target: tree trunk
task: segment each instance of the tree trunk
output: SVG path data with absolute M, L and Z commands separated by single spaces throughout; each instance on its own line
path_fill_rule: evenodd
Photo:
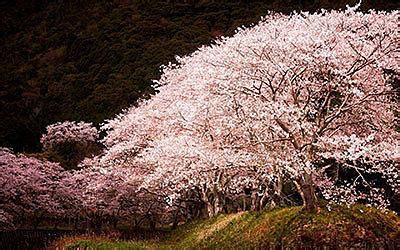
M 78 230 L 79 228 L 79 219 L 78 218 L 74 218 L 73 220 L 74 226 L 74 230 Z
M 315 211 L 317 207 L 317 201 L 315 193 L 315 189 L 310 174 L 304 173 L 300 178 L 295 181 L 295 184 L 301 196 L 302 197 L 304 210 L 309 211 Z
M 209 202 L 206 202 L 207 210 L 207 214 L 208 218 L 210 218 L 214 216 L 214 209 L 213 205 Z
M 251 211 L 257 211 L 260 209 L 258 208 L 259 202 L 259 197 L 256 190 L 253 190 L 251 196 Z
M 210 218 L 214 216 L 214 207 L 212 203 L 210 201 L 207 193 L 206 188 L 204 188 L 201 193 L 201 199 L 204 203 L 206 206 L 206 215 L 209 219 Z
M 220 196 L 221 195 L 217 193 L 219 192 L 214 192 L 214 215 L 217 215 L 221 213 L 223 209 L 222 200 Z
M 114 216 L 112 221 L 112 225 L 114 230 L 117 230 L 118 221 L 118 217 L 116 216 Z
M 150 229 L 154 231 L 156 228 L 156 222 L 153 216 L 149 216 L 149 221 Z
M 259 209 L 262 210 L 265 206 L 266 204 L 265 203 L 268 197 L 268 194 L 266 190 L 265 190 L 263 195 L 262 196 L 259 201 Z
M 35 230 L 37 229 L 42 219 L 42 215 L 40 214 L 36 216 L 34 216 L 33 222 L 33 226 Z
M 101 214 L 94 212 L 90 218 L 89 220 L 90 224 L 90 228 L 97 234 L 101 232 L 102 226 L 102 218 Z
M 274 184 L 274 188 L 272 197 L 271 198 L 271 208 L 273 208 L 281 205 L 282 201 L 282 194 L 283 184 L 281 176 L 278 175 Z
M 179 215 L 179 213 L 180 212 L 176 211 L 173 216 L 173 218 L 172 229 L 176 229 L 176 226 L 177 228 L 179 221 L 179 217 L 178 219 Z

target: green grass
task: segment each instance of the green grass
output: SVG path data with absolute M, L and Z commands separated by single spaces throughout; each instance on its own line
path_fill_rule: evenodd
M 120 241 L 111 241 L 102 240 L 104 241 L 84 240 L 78 240 L 77 242 L 69 245 L 67 245 L 66 249 L 68 250 L 79 249 L 77 248 L 84 249 L 97 249 L 101 250 L 116 249 L 126 250 L 141 249 L 149 249 L 151 245 L 147 242 L 142 242 Z
M 125 249 L 247 249 L 273 247 L 278 248 L 299 248 L 320 246 L 339 247 L 357 246 L 362 248 L 369 247 L 395 246 L 400 244 L 400 218 L 391 212 L 383 212 L 373 208 L 358 205 L 349 207 L 334 206 L 330 211 L 321 208 L 315 213 L 309 213 L 304 211 L 299 207 L 282 208 L 269 211 L 239 213 L 235 214 L 221 215 L 211 219 L 194 221 L 181 226 L 159 241 L 144 241 L 140 242 L 109 240 L 80 240 L 68 245 L 67 249 Z

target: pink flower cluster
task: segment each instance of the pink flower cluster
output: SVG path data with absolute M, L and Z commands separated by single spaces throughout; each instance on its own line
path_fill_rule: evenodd
M 61 216 L 65 211 L 63 208 L 66 193 L 60 188 L 59 184 L 64 175 L 62 167 L 55 163 L 39 160 L 33 157 L 29 157 L 22 155 L 16 155 L 7 149 L 1 148 L 0 151 L 0 211 L 2 212 L 1 219 L 13 219 L 17 221 L 22 220 L 36 218 L 45 214 L 51 216 Z M 12 221 L 7 222 L 12 224 Z
M 98 139 L 98 131 L 91 123 L 70 121 L 66 121 L 64 122 L 60 122 L 47 126 L 46 133 L 42 135 L 40 141 L 45 149 L 51 148 L 55 145 L 58 145 L 67 142 L 77 142 L 82 143 L 93 142 Z

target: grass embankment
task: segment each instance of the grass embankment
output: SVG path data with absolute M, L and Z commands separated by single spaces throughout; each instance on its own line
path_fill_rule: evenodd
M 363 206 L 354 206 L 350 208 L 342 207 L 334 207 L 331 212 L 326 209 L 321 209 L 316 213 L 309 213 L 302 211 L 300 207 L 283 208 L 270 211 L 254 212 L 246 212 L 234 214 L 223 215 L 207 220 L 200 220 L 186 224 L 171 232 L 168 237 L 158 240 L 135 242 L 100 238 L 82 239 L 75 239 L 64 245 L 66 249 L 114 249 L 203 249 L 207 248 L 218 249 L 244 249 L 276 247 L 283 248 L 292 247 L 311 247 L 319 246 L 342 247 L 356 246 L 361 247 L 385 247 L 394 248 L 400 244 L 400 218 L 390 212 L 384 212 Z

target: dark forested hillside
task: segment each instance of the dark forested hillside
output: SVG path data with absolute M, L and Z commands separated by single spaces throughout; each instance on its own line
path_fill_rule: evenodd
M 210 43 L 214 38 L 223 35 L 232 35 L 236 27 L 253 23 L 270 10 L 288 12 L 295 10 L 315 10 L 321 7 L 328 8 L 344 8 L 346 1 L 338 1 L 331 3 L 327 1 L 270 1 L 262 2 L 238 1 L 65 1 L 57 1 L 0 1 L 1 12 L 0 39 L 1 52 L 0 67 L 0 146 L 7 146 L 19 151 L 34 151 L 39 149 L 39 137 L 49 123 L 66 120 L 82 120 L 97 123 L 112 117 L 122 109 L 133 104 L 140 98 L 148 98 L 153 92 L 151 80 L 159 77 L 159 66 L 173 60 L 175 55 L 186 55 L 202 45 Z M 363 2 L 362 8 L 395 9 L 399 7 L 396 0 L 385 1 L 379 0 Z M 348 1 L 351 5 L 358 1 Z

